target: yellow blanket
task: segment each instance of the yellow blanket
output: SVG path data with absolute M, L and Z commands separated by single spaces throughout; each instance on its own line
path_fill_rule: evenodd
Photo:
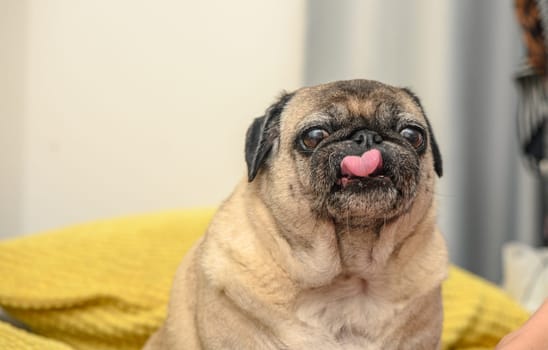
M 148 337 L 161 323 L 165 315 L 169 291 L 175 270 L 182 257 L 196 239 L 204 232 L 214 209 L 193 209 L 95 222 L 0 242 L 0 306 L 12 316 L 29 326 L 33 333 L 17 329 L 0 321 L 0 349 L 82 350 L 111 349 L 121 350 L 139 349 Z M 453 266 L 443 288 L 445 316 L 443 334 L 443 349 L 492 349 L 501 337 L 521 325 L 529 315 L 497 287 Z

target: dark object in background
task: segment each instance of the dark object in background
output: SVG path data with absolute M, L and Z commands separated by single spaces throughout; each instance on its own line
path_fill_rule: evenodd
M 543 223 L 542 244 L 548 247 L 548 109 L 548 82 L 546 74 L 547 70 L 546 64 L 547 60 L 548 44 L 545 28 L 548 28 L 548 0 L 515 0 L 515 8 L 518 21 L 523 31 L 523 38 L 527 51 L 525 61 L 516 74 L 516 79 L 520 94 L 519 98 L 517 116 L 519 141 L 530 166 L 540 177 L 542 189 L 542 211 Z

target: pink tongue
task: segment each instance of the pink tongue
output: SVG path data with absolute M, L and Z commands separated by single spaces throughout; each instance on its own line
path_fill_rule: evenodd
M 361 177 L 367 177 L 377 169 L 382 167 L 382 155 L 378 149 L 371 149 L 363 154 L 361 157 L 357 156 L 348 156 L 344 157 L 341 163 L 341 169 L 342 175 L 348 176 Z

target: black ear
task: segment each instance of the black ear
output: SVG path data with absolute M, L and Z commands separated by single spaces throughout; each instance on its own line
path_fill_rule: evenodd
M 434 163 L 434 168 L 438 176 L 438 177 L 442 177 L 443 173 L 443 167 L 441 153 L 438 146 L 437 142 L 433 133 L 431 125 L 429 121 L 425 116 L 427 124 L 429 135 L 430 133 L 430 142 L 433 155 Z
M 247 131 L 245 146 L 245 155 L 248 171 L 248 181 L 252 182 L 259 170 L 265 162 L 267 157 L 280 133 L 279 127 L 280 117 L 285 106 L 294 94 L 283 93 L 279 99 L 266 110 L 265 115 L 255 119 Z
M 438 176 L 441 177 L 443 174 L 443 170 L 441 153 L 438 146 L 430 123 L 426 115 L 421 103 L 419 99 L 411 90 L 407 88 L 401 89 L 406 92 L 413 100 L 417 104 L 424 116 L 427 122 L 428 132 L 430 136 L 430 143 L 433 156 L 434 164 L 434 168 Z

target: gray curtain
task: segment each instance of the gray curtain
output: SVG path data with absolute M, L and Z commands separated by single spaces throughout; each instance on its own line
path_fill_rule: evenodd
M 452 262 L 496 282 L 502 279 L 501 248 L 505 242 L 513 239 L 535 245 L 539 240 L 540 222 L 538 186 L 536 179 L 525 167 L 520 155 L 516 129 L 516 92 L 513 75 L 523 54 L 519 29 L 513 13 L 513 2 L 509 0 L 456 0 L 450 1 L 428 0 L 407 1 L 395 0 L 309 0 L 307 4 L 308 23 L 305 80 L 307 85 L 339 79 L 364 78 L 379 80 L 395 85 L 410 87 L 419 95 L 431 120 L 443 153 L 445 174 L 438 184 L 439 224 L 448 242 Z

